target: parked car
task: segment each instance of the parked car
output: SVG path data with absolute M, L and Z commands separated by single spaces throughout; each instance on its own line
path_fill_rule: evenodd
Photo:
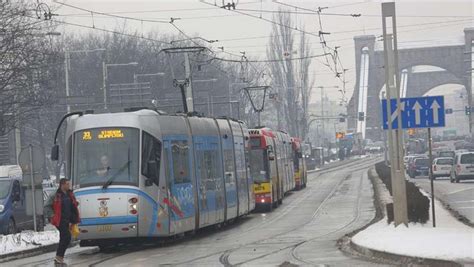
M 25 187 L 22 187 L 22 172 L 20 167 L 16 165 L 8 165 L 4 166 L 0 166 L 0 234 L 11 234 L 16 233 L 22 230 L 34 229 L 33 216 L 26 215 L 26 202 Z M 44 225 L 42 218 L 40 216 L 38 219 L 39 230 L 42 230 Z
M 409 172 L 410 168 L 414 168 L 414 161 L 416 158 L 427 157 L 423 155 L 413 154 L 404 157 L 404 161 L 406 173 L 409 174 Z
M 454 159 L 455 155 L 455 152 L 453 151 L 448 151 L 444 150 L 446 151 L 440 151 L 437 153 L 437 157 L 449 157 L 453 159 Z
M 474 179 L 474 152 L 463 152 L 455 155 L 454 163 L 451 170 L 450 177 L 450 181 L 453 182 L 459 183 L 461 180 Z
M 438 177 L 449 177 L 450 175 L 454 160 L 452 157 L 440 157 L 433 160 L 433 179 L 435 179 Z
M 418 158 L 414 158 L 413 162 L 411 163 L 409 167 L 408 174 L 411 178 L 416 178 L 416 176 L 423 176 L 421 175 L 427 176 L 429 173 L 430 160 L 426 157 L 416 157 Z

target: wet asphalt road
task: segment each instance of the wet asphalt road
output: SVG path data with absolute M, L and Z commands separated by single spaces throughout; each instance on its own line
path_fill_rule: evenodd
M 346 234 L 363 226 L 372 220 L 375 215 L 372 186 L 367 176 L 367 169 L 381 159 L 373 157 L 359 160 L 337 167 L 310 174 L 307 189 L 290 193 L 279 208 L 270 213 L 254 213 L 233 224 L 220 229 L 207 229 L 192 237 L 164 245 L 133 245 L 107 253 L 102 253 L 96 248 L 73 248 L 67 251 L 66 262 L 71 266 L 156 266 L 160 265 L 185 266 L 276 266 L 280 265 L 291 266 L 291 264 L 313 266 L 358 266 L 379 265 L 353 256 L 342 253 L 336 246 L 337 240 Z M 54 252 L 5 263 L 2 266 L 53 266 Z
M 450 183 L 449 177 L 439 177 L 434 181 L 435 197 L 455 211 L 466 218 L 472 224 L 474 224 L 474 180 L 463 180 L 459 183 Z M 410 180 L 414 182 L 426 192 L 431 194 L 430 181 L 427 176 L 420 176 Z

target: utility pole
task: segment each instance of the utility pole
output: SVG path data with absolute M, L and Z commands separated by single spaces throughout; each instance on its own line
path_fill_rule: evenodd
M 396 112 L 398 123 L 398 129 L 392 129 L 392 120 L 388 121 L 390 161 L 393 203 L 394 217 L 395 226 L 402 224 L 408 225 L 407 202 L 404 165 L 403 162 L 403 135 L 401 118 L 400 87 L 400 76 L 398 68 L 398 59 L 397 38 L 396 25 L 395 2 L 382 3 L 382 15 L 383 35 L 384 47 L 385 69 L 385 75 L 388 114 L 392 114 L 391 104 L 392 94 L 396 99 L 397 107 Z M 387 17 L 391 20 L 388 26 L 387 25 Z M 392 30 L 392 33 L 387 33 L 387 28 Z
M 189 82 L 185 84 L 186 88 L 186 101 L 188 109 L 188 112 L 192 112 L 195 110 L 194 106 L 193 95 L 191 75 L 191 69 L 190 65 L 189 56 L 187 52 L 184 55 L 185 63 L 184 61 L 185 73 L 185 80 L 188 80 Z
M 70 96 L 69 85 L 69 57 L 70 55 L 68 51 L 65 51 L 65 61 L 64 65 L 65 69 L 65 75 L 66 97 L 67 113 L 70 113 L 69 96 Z

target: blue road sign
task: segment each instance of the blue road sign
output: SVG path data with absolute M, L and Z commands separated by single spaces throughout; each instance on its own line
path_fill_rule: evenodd
M 445 119 L 444 96 L 429 96 L 427 97 L 405 98 L 400 98 L 401 108 L 401 121 L 403 129 L 414 128 L 422 128 L 445 127 Z M 391 99 L 391 110 L 389 115 L 387 111 L 387 100 L 383 99 L 382 102 L 383 124 L 383 129 L 388 129 L 388 121 L 392 121 L 392 129 L 398 128 L 398 121 L 396 111 L 397 106 L 396 99 Z

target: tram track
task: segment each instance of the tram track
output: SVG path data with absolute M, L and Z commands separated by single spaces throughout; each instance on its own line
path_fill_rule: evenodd
M 230 248 L 219 252 L 208 254 L 184 261 L 171 263 L 166 265 L 182 265 L 191 264 L 200 260 L 214 256 L 217 254 L 221 254 L 219 257 L 219 262 L 225 266 L 232 266 L 244 264 L 245 262 L 236 264 L 232 264 L 229 260 L 230 255 L 234 252 L 244 247 L 251 245 L 260 243 L 289 233 L 297 230 L 303 226 L 309 223 L 314 219 L 316 212 L 320 212 L 321 204 L 320 205 L 309 221 L 300 224 L 289 230 L 286 230 L 270 237 L 261 239 L 251 242 L 245 243 L 234 248 Z M 349 172 L 366 169 L 373 165 L 381 159 L 377 158 L 370 158 L 367 160 L 362 159 L 363 163 L 359 160 L 346 164 L 333 167 L 334 168 L 324 170 L 323 174 L 334 172 L 338 170 L 345 169 Z M 228 236 L 237 234 L 239 235 L 250 232 L 251 230 L 262 229 L 262 226 L 266 225 L 286 215 L 298 205 L 290 205 L 297 200 L 297 204 L 307 199 L 317 188 L 314 189 L 310 190 L 298 198 L 292 201 L 282 213 L 268 221 L 265 221 L 252 227 L 252 229 L 237 233 L 232 233 L 225 236 Z M 333 186 L 329 195 L 324 199 L 329 199 L 337 190 L 337 189 L 348 176 L 344 176 L 335 186 Z M 262 258 L 280 251 L 279 250 L 272 253 L 268 253 L 268 255 L 263 255 L 256 258 Z M 283 250 L 298 244 L 293 244 L 281 249 Z M 313 176 L 312 180 L 316 180 L 318 176 Z M 358 168 L 350 168 L 360 165 Z M 219 239 L 221 242 L 223 239 Z
M 274 254 L 287 249 L 292 248 L 292 252 L 296 253 L 296 249 L 306 243 L 313 240 L 329 235 L 342 230 L 346 228 L 353 223 L 354 219 L 349 223 L 341 227 L 323 235 L 318 236 L 307 240 L 302 241 L 280 248 L 277 250 L 267 253 L 258 256 L 235 264 L 230 263 L 229 258 L 231 253 L 245 246 L 254 244 L 272 239 L 286 234 L 291 233 L 312 222 L 318 215 L 320 211 L 325 205 L 330 198 L 334 195 L 337 190 L 343 183 L 347 178 L 349 176 L 345 176 L 334 186 L 330 192 L 318 206 L 309 220 L 283 233 L 278 234 L 266 239 L 259 240 L 255 242 L 249 243 L 241 246 L 235 249 L 227 250 L 220 258 L 220 263 L 226 266 L 238 266 L 263 258 Z M 370 163 L 363 164 L 363 166 L 353 169 L 347 171 L 355 172 L 361 170 L 366 169 L 374 164 L 373 160 L 369 160 Z M 330 172 L 335 171 L 335 169 L 348 168 L 350 164 L 332 168 Z M 358 190 L 358 207 L 360 204 L 360 197 L 361 187 L 362 183 L 360 182 Z M 361 181 L 363 180 L 363 173 L 360 178 Z M 351 165 L 357 165 L 356 163 Z M 359 213 L 359 210 L 356 212 Z M 299 257 L 295 259 L 299 259 Z
M 342 230 L 358 219 L 355 218 L 342 227 L 320 236 L 312 237 L 309 239 L 295 242 L 291 241 L 288 245 L 276 250 L 268 252 L 235 264 L 231 263 L 231 258 L 232 254 L 244 248 L 254 245 L 262 245 L 269 243 L 277 238 L 293 232 L 309 224 L 321 215 L 321 211 L 329 200 L 338 190 L 351 173 L 368 168 L 381 159 L 377 158 L 369 158 L 367 159 L 356 160 L 347 164 L 339 165 L 310 174 L 308 178 L 312 185 L 309 190 L 297 191 L 294 193 L 301 193 L 292 198 L 281 207 L 283 209 L 276 209 L 274 213 L 279 212 L 267 220 L 264 220 L 241 231 L 237 229 L 227 229 L 231 231 L 228 235 L 225 228 L 221 233 L 217 232 L 218 238 L 216 239 L 204 233 L 201 235 L 199 234 L 191 238 L 184 238 L 168 242 L 165 244 L 149 244 L 151 249 L 160 249 L 162 253 L 172 255 L 177 248 L 176 244 L 180 241 L 187 242 L 183 245 L 187 249 L 191 249 L 214 242 L 220 242 L 231 245 L 221 249 L 215 250 L 210 253 L 203 253 L 194 257 L 180 261 L 175 261 L 171 259 L 162 261 L 159 265 L 191 265 L 201 263 L 207 259 L 213 257 L 220 263 L 225 266 L 233 266 L 240 265 L 260 259 L 287 249 L 291 249 L 291 257 L 295 260 L 307 264 L 314 264 L 298 255 L 298 250 L 310 241 L 329 235 Z M 272 225 L 276 222 L 283 218 L 314 194 L 319 193 L 324 186 L 327 193 L 309 219 L 289 229 L 286 229 L 269 236 L 252 240 L 232 246 L 232 243 L 228 243 L 245 235 L 251 237 L 253 231 L 265 229 L 268 225 Z M 71 264 L 75 266 L 95 266 L 106 265 L 113 262 L 113 258 L 124 257 L 125 262 L 132 258 L 134 253 L 148 250 L 147 245 L 141 245 L 136 247 L 128 246 L 123 247 L 123 250 L 109 254 L 97 251 L 88 250 L 74 253 Z M 44 266 L 52 261 L 43 261 L 30 265 L 32 264 L 22 266 Z M 319 176 L 333 172 L 334 174 L 322 180 L 318 180 Z M 339 181 L 334 181 L 337 176 L 342 176 Z M 359 198 L 358 202 L 360 205 L 360 193 L 361 187 L 359 186 Z M 283 244 L 277 240 L 275 244 Z M 178 248 L 182 251 L 185 248 Z
M 316 263 L 309 261 L 306 260 L 299 256 L 297 252 L 299 248 L 300 249 L 305 245 L 314 240 L 331 235 L 345 229 L 350 226 L 357 221 L 360 217 L 361 193 L 363 185 L 364 177 L 364 173 L 360 174 L 357 196 L 357 203 L 354 208 L 354 216 L 349 222 L 337 229 L 336 229 L 324 234 L 325 235 L 320 235 L 299 243 L 292 248 L 290 253 L 293 258 L 298 261 L 301 262 L 308 264 L 316 264 Z

